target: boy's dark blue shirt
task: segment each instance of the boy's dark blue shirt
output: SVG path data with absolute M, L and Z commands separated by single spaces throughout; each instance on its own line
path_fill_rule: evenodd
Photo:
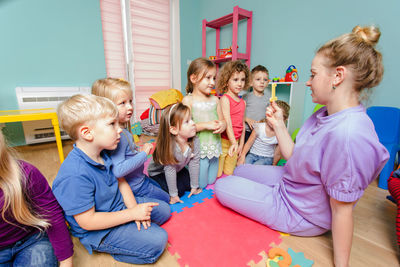
M 118 182 L 112 171 L 112 162 L 109 156 L 103 151 L 101 155 L 104 161 L 104 165 L 96 162 L 91 159 L 81 150 L 74 145 L 73 149 L 62 164 L 54 181 L 52 187 L 54 194 L 64 211 L 67 220 L 71 228 L 71 232 L 74 236 L 78 237 L 87 250 L 92 253 L 91 245 L 98 246 L 105 235 L 111 230 L 109 229 L 89 231 L 80 227 L 73 217 L 94 207 L 96 212 L 112 212 L 122 210 L 126 208 L 124 204 L 122 196 L 118 188 Z

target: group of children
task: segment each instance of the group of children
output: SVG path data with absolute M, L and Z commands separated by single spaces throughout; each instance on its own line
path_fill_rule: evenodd
M 259 157 L 273 157 L 277 142 L 272 128 L 263 119 L 269 98 L 264 92 L 268 84 L 268 70 L 260 65 L 254 68 L 251 79 L 247 65 L 239 61 L 225 63 L 216 84 L 216 67 L 212 61 L 200 57 L 192 62 L 188 70 L 187 94 L 181 103 L 174 104 L 164 110 L 160 124 L 157 144 L 147 170 L 149 177 L 144 174 L 144 165 L 153 146 L 147 142 L 139 149 L 135 144 L 130 129 L 130 121 L 133 113 L 132 92 L 130 84 L 123 79 L 109 78 L 98 80 L 92 85 L 92 95 L 75 95 L 59 105 L 57 111 L 61 127 L 66 131 L 74 142 L 73 149 L 61 166 L 53 183 L 52 192 L 45 179 L 37 169 L 25 162 L 17 160 L 2 138 L 1 146 L 3 153 L 13 161 L 11 173 L 15 176 L 13 183 L 20 183 L 18 195 L 24 195 L 30 184 L 39 183 L 47 195 L 33 196 L 21 201 L 27 205 L 26 215 L 14 210 L 13 200 L 8 199 L 13 194 L 2 188 L 4 196 L 3 213 L 11 207 L 10 220 L 4 216 L 2 223 L 16 233 L 15 237 L 0 243 L 0 248 L 7 247 L 13 250 L 17 243 L 30 241 L 39 248 L 42 242 L 48 243 L 48 254 L 53 254 L 52 246 L 57 257 L 42 257 L 33 249 L 28 256 L 23 256 L 25 260 L 30 257 L 40 266 L 57 266 L 57 259 L 62 266 L 72 266 L 72 244 L 64 220 L 64 215 L 72 235 L 76 236 L 89 252 L 96 251 L 109 253 L 118 261 L 138 264 L 151 263 L 157 260 L 166 247 L 167 233 L 159 226 L 170 218 L 170 204 L 182 202 L 180 198 L 186 191 L 190 191 L 189 196 L 200 193 L 208 184 L 213 184 L 222 173 L 232 174 L 237 164 L 241 164 L 253 142 L 258 145 L 256 150 L 250 150 L 249 156 L 255 155 L 265 147 L 270 145 L 268 156 L 263 153 Z M 20 256 L 15 254 L 5 260 L 0 251 L 0 263 L 12 262 L 17 263 Z M 238 94 L 249 86 L 252 78 L 253 91 L 247 93 L 242 99 Z M 256 129 L 245 146 L 245 123 L 249 131 Z M 220 97 L 210 94 L 215 87 L 224 96 Z M 258 160 L 255 164 L 272 164 L 272 160 Z M 26 232 L 17 230 L 24 224 L 29 225 Z
M 218 180 L 215 186 L 216 196 L 223 205 L 277 230 L 303 236 L 318 235 L 332 229 L 335 266 L 347 266 L 350 253 L 353 221 L 352 208 L 368 185 L 379 173 L 388 158 L 388 152 L 379 142 L 372 123 L 359 100 L 360 92 L 379 84 L 383 73 L 382 56 L 375 48 L 381 32 L 375 27 L 355 27 L 352 32 L 329 42 L 319 49 L 312 63 L 310 80 L 306 83 L 311 89 L 313 101 L 326 106 L 309 118 L 301 129 L 295 146 L 286 128 L 289 107 L 286 103 L 273 101 L 268 107 L 269 99 L 264 90 L 268 83 L 268 71 L 259 65 L 251 73 L 253 91 L 241 98 L 240 93 L 250 85 L 250 73 L 246 65 L 239 61 L 228 62 L 223 67 L 216 82 L 216 66 L 209 60 L 201 58 L 192 61 L 188 71 L 187 95 L 182 102 L 172 105 L 164 111 L 160 125 L 156 148 L 148 168 L 149 177 L 143 174 L 144 164 L 151 149 L 147 143 L 140 150 L 134 145 L 129 123 L 133 112 L 132 93 L 129 83 L 121 79 L 109 78 L 95 81 L 91 95 L 76 95 L 61 103 L 57 110 L 61 126 L 75 142 L 72 150 L 61 166 L 51 190 L 45 179 L 35 167 L 17 159 L 0 134 L 0 213 L 0 265 L 24 266 L 29 262 L 35 266 L 58 266 L 72 266 L 72 244 L 64 219 L 65 215 L 72 234 L 77 237 L 89 252 L 96 251 L 109 253 L 118 261 L 139 264 L 155 262 L 164 250 L 167 242 L 167 232 L 159 226 L 170 218 L 170 203 L 183 202 L 180 198 L 185 191 L 190 191 L 189 196 L 200 193 L 207 184 L 211 184 L 223 173 L 230 175 L 235 171 L 235 175 Z M 243 163 L 272 164 L 281 155 L 288 160 L 286 167 L 237 165 Z M 219 98 L 210 93 L 214 86 L 223 95 Z M 246 129 L 249 137 L 245 143 Z

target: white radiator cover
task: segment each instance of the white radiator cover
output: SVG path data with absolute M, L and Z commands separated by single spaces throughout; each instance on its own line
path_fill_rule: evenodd
M 75 94 L 90 94 L 90 87 L 16 87 L 15 90 L 19 109 L 28 109 L 51 108 L 56 108 L 58 104 Z M 55 141 L 54 130 L 50 120 L 42 120 L 40 121 L 30 121 L 22 122 L 26 144 L 32 144 L 53 141 Z M 61 139 L 68 139 L 69 137 L 61 128 Z

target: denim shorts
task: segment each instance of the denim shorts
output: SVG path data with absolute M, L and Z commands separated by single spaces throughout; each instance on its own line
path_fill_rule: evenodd
M 41 234 L 39 233 L 35 233 L 24 238 L 18 241 L 14 244 L 0 250 L 0 267 L 23 267 L 27 266 L 44 267 L 58 267 L 58 262 L 51 244 L 46 233 Z
M 272 165 L 273 163 L 273 157 L 266 157 L 254 154 L 249 152 L 246 157 L 245 160 L 246 164 L 263 165 Z

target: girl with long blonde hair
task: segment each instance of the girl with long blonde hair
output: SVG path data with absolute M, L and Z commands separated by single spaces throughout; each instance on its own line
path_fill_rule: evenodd
M 60 261 L 60 266 L 72 266 L 73 247 L 63 215 L 62 210 L 54 196 L 46 179 L 37 168 L 27 162 L 17 159 L 16 153 L 8 146 L 2 133 L 0 131 L 0 206 L 1 210 L 0 223 L 0 265 L 25 266 L 29 265 L 40 266 L 58 266 L 57 260 Z

